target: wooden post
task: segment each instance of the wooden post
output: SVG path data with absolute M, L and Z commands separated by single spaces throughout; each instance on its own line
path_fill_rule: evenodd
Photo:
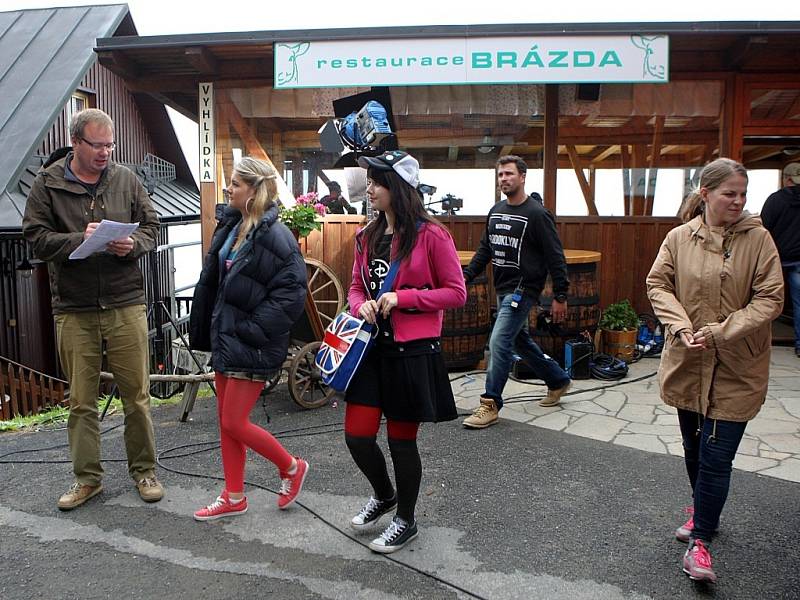
M 631 185 L 630 158 L 627 145 L 624 144 L 620 146 L 620 153 L 621 169 L 623 184 L 623 190 L 624 212 L 626 216 L 632 215 Z
M 543 197 L 545 206 L 551 213 L 556 214 L 557 199 L 556 195 L 558 159 L 558 130 L 559 108 L 559 84 L 545 84 L 545 117 L 543 159 L 544 181 Z
M 577 178 L 580 186 L 587 206 L 588 214 L 592 216 L 597 216 L 598 212 L 594 202 L 592 189 L 583 172 L 579 156 L 576 147 L 572 145 L 567 145 L 566 149 Z

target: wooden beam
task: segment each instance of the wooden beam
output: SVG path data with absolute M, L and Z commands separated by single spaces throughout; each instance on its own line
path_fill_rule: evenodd
M 755 150 L 746 153 L 743 160 L 745 165 L 749 165 L 753 163 L 770 157 L 782 155 L 782 147 L 760 147 Z
M 582 169 L 579 156 L 574 146 L 567 146 L 566 149 L 580 186 L 586 203 L 588 212 L 590 216 L 597 216 L 598 212 L 594 201 L 589 183 L 586 179 Z
M 620 145 L 620 159 L 623 187 L 623 204 L 626 217 L 632 214 L 631 186 L 630 157 L 629 150 L 627 145 Z
M 740 38 L 726 51 L 724 61 L 730 71 L 737 71 L 756 54 L 756 52 L 762 50 L 766 46 L 768 39 L 765 34 L 760 36 L 749 36 Z
M 512 154 L 514 149 L 514 145 L 505 145 L 501 147 L 498 157 L 499 156 L 503 156 Z
M 134 79 L 138 77 L 140 69 L 138 64 L 136 63 L 125 54 L 120 51 L 106 51 L 98 53 L 98 59 L 103 66 L 122 78 L 126 80 L 130 79 Z
M 649 160 L 649 172 L 647 178 L 647 186 L 644 199 L 643 215 L 652 215 L 654 201 L 655 189 L 657 182 L 657 170 L 661 153 L 661 136 L 663 131 L 665 120 L 665 115 L 656 115 L 654 124 L 653 138 Z
M 609 157 L 620 152 L 620 145 L 611 145 L 590 161 L 594 164 L 599 163 L 603 161 Z
M 728 157 L 741 162 L 743 156 L 744 134 L 744 125 L 745 121 L 749 116 L 750 107 L 749 105 L 750 99 L 746 93 L 746 89 L 742 75 L 737 75 L 735 79 L 734 92 L 732 122 L 727 124 L 730 126 L 730 145 L 728 149 Z
M 643 144 L 633 145 L 632 162 L 632 177 L 631 181 L 633 201 L 633 210 L 632 215 L 640 216 L 644 214 L 644 209 L 646 190 L 646 165 L 647 147 Z
M 187 47 L 184 51 L 184 55 L 186 59 L 197 71 L 203 75 L 215 75 L 218 70 L 218 62 L 206 46 L 195 46 L 193 47 Z
M 456 161 L 458 158 L 459 150 L 459 146 L 449 146 L 448 149 L 448 161 Z
M 545 105 L 544 110 L 545 114 L 543 163 L 544 177 L 544 185 L 543 194 L 545 207 L 552 213 L 556 215 L 557 199 L 558 139 L 559 113 L 559 84 L 545 84 Z
M 235 130 L 244 143 L 246 154 L 264 160 L 272 164 L 271 160 L 256 136 L 231 100 L 227 92 L 220 90 L 215 90 L 217 108 L 221 117 Z

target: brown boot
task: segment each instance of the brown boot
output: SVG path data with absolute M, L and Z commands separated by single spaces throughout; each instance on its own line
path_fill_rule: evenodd
M 573 381 L 568 381 L 565 385 L 560 388 L 552 390 L 548 388 L 547 396 L 539 401 L 539 405 L 543 407 L 552 407 L 558 405 L 562 396 L 568 391 Z
M 59 498 L 57 505 L 60 510 L 65 511 L 71 510 L 81 505 L 94 496 L 102 491 L 102 486 L 98 484 L 97 486 L 91 486 L 75 482 L 66 493 Z
M 476 409 L 471 416 L 467 417 L 462 423 L 464 427 L 475 429 L 485 428 L 496 423 L 498 419 L 499 410 L 494 400 L 492 399 L 481 397 L 480 404 Z

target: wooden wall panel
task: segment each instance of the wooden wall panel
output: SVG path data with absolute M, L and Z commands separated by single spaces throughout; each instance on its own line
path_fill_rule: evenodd
M 117 145 L 113 158 L 116 162 L 139 164 L 147 153 L 156 154 L 155 147 L 148 133 L 135 102 L 122 79 L 95 61 L 80 83 L 81 88 L 95 94 L 96 106 L 110 115 L 115 123 L 115 137 Z M 68 110 L 65 106 L 37 150 L 37 154 L 47 156 L 55 150 L 71 144 L 68 134 Z
M 601 307 L 628 297 L 638 312 L 652 312 L 646 294 L 645 279 L 667 232 L 680 223 L 677 218 L 641 217 L 558 217 L 557 222 L 560 237 L 565 248 L 599 251 L 603 256 L 598 268 Z M 300 243 L 305 254 L 322 261 L 336 273 L 346 292 L 350 284 L 355 232 L 363 225 L 363 216 L 326 216 L 323 231 L 314 232 Z M 473 250 L 477 248 L 485 225 L 485 219 L 481 217 L 456 217 L 440 218 L 451 232 L 458 250 Z

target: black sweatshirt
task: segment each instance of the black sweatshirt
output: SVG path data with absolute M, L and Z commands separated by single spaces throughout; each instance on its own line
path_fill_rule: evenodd
M 761 211 L 762 224 L 769 230 L 774 240 L 783 264 L 800 263 L 800 184 L 783 188 L 768 197 Z
M 566 294 L 569 286 L 565 257 L 553 216 L 534 198 L 530 196 L 522 204 L 514 206 L 508 204 L 507 200 L 500 201 L 489 212 L 484 233 L 479 246 L 469 265 L 464 270 L 465 278 L 469 281 L 481 274 L 490 260 L 493 265 L 494 284 L 496 292 L 501 295 L 511 293 L 521 284 L 526 294 L 538 299 L 544 286 L 549 271 L 552 279 L 554 295 Z

